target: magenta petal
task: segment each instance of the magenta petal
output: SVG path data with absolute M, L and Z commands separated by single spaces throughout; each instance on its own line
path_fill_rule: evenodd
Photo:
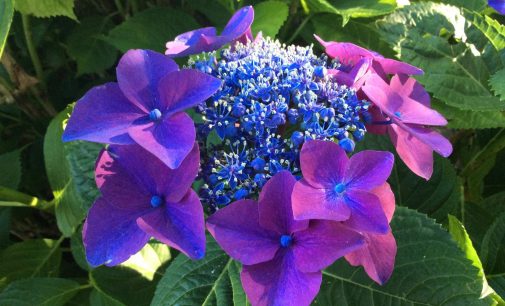
M 207 228 L 218 243 L 229 256 L 245 265 L 250 265 L 272 260 L 280 247 L 279 235 L 271 231 L 263 229 L 259 223 L 258 203 L 252 200 L 239 200 L 219 210 L 207 219 Z
M 353 155 L 350 159 L 345 174 L 345 180 L 346 188 L 355 188 L 363 190 L 370 190 L 381 185 L 386 181 L 390 174 L 394 163 L 394 156 L 391 152 L 381 151 L 366 150 Z
M 365 234 L 366 243 L 363 247 L 345 256 L 346 259 L 351 265 L 356 266 L 360 265 L 363 266 L 367 274 L 376 282 L 382 285 L 389 279 L 393 271 L 397 249 L 396 241 L 390 230 L 386 235 Z
M 333 142 L 317 140 L 312 140 L 304 143 L 300 153 L 300 159 L 301 169 L 304 177 L 308 183 L 317 188 L 332 188 L 336 184 L 342 182 L 344 176 L 344 172 L 348 162 L 348 157 L 343 149 Z
M 423 70 L 409 64 L 399 61 L 393 59 L 383 58 L 379 58 L 377 57 L 373 60 L 376 60 L 381 66 L 383 70 L 386 74 L 396 74 L 417 75 L 421 75 L 424 73 Z
M 322 272 L 317 272 L 307 273 L 299 271 L 296 267 L 295 262 L 294 255 L 288 251 L 283 254 L 279 254 L 271 261 L 254 265 L 244 265 L 241 274 L 241 279 L 244 290 L 252 305 L 259 306 L 269 306 L 273 305 L 292 306 L 309 305 L 318 293 L 322 280 Z
M 317 220 L 312 220 L 308 229 L 299 232 L 294 235 L 294 241 L 293 250 L 297 268 L 305 272 L 316 272 L 324 269 L 335 262 L 339 258 L 361 247 L 364 242 L 363 236 L 357 232 L 350 229 L 338 222 Z
M 200 259 L 204 257 L 205 253 L 205 230 L 203 209 L 200 200 L 194 191 L 190 189 L 182 200 L 177 203 L 166 202 L 165 206 L 157 208 L 153 208 L 151 212 L 137 219 L 137 225 L 141 228 L 148 234 L 160 241 L 168 245 L 177 249 L 193 259 Z
M 150 122 L 145 124 L 133 125 L 128 129 L 129 136 L 141 146 L 164 162 L 169 167 L 173 169 L 178 168 L 184 159 L 192 149 L 195 141 L 196 133 L 193 121 L 187 114 L 182 112 L 166 118 L 159 122 Z
M 353 190 L 346 193 L 346 202 L 351 209 L 351 216 L 348 220 L 344 221 L 344 224 L 358 231 L 378 233 L 383 234 L 388 232 L 389 228 L 388 221 L 379 199 L 375 194 L 369 192 L 356 190 Z
M 290 234 L 296 231 L 302 230 L 308 227 L 308 220 L 300 221 L 294 220 L 291 201 L 291 196 L 296 180 L 290 172 L 286 171 L 281 171 L 275 175 L 264 185 L 259 197 L 259 223 L 264 228 L 275 232 L 281 235 L 286 234 Z
M 292 206 L 294 218 L 298 220 L 304 220 L 317 219 L 341 221 L 346 220 L 350 217 L 351 211 L 347 204 L 343 201 L 342 197 L 338 197 L 330 190 L 312 187 L 305 179 L 302 179 L 295 184 L 292 195 Z
M 421 126 L 411 125 L 403 125 L 402 128 L 404 128 L 408 133 L 417 138 L 429 146 L 435 151 L 444 157 L 448 157 L 452 152 L 452 145 L 449 140 L 444 137 L 440 134 L 430 129 Z
M 92 88 L 77 102 L 63 134 L 63 141 L 84 140 L 94 142 L 114 144 L 130 144 L 134 142 L 127 133 L 127 129 L 133 121 L 145 115 L 142 110 L 133 105 L 122 93 L 117 83 L 106 83 L 106 84 Z
M 230 38 L 230 40 L 237 39 L 244 34 L 249 31 L 254 19 L 254 10 L 252 6 L 247 6 L 240 9 L 236 12 L 234 14 L 229 21 L 220 36 L 225 36 Z
M 385 214 L 387 218 L 388 222 L 391 222 L 395 209 L 395 197 L 393 192 L 389 184 L 388 183 L 384 183 L 384 184 L 378 187 L 371 191 L 374 194 L 379 198 L 382 207 Z
M 433 172 L 433 149 L 419 139 L 410 134 L 396 124 L 392 124 L 388 129 L 389 134 L 393 144 L 398 154 L 407 167 L 416 174 L 428 180 L 431 176 Z
M 110 266 L 117 265 L 125 261 L 132 255 L 138 252 L 148 241 L 150 237 L 146 234 L 137 226 L 136 219 L 147 211 L 137 209 L 138 203 L 132 200 L 113 205 L 102 197 L 99 197 L 89 211 L 88 216 L 83 227 L 83 241 L 87 260 L 91 266 L 97 266 L 103 264 Z M 121 205 L 124 209 L 119 208 Z
M 178 70 L 178 65 L 170 58 L 162 54 L 149 50 L 140 50 L 130 50 L 122 56 L 116 69 L 117 78 L 120 87 L 125 96 L 138 107 L 147 113 L 154 108 L 159 108 L 158 101 L 159 101 L 158 90 L 158 84 L 161 79 L 169 73 Z
M 415 79 L 403 74 L 398 75 L 394 75 L 391 79 L 390 84 L 392 90 L 400 94 L 400 95 L 407 96 L 416 101 L 422 104 L 427 107 L 430 107 L 430 97 L 422 85 Z
M 166 49 L 165 54 L 171 57 L 180 57 L 188 55 L 200 53 L 206 51 L 213 51 L 209 38 L 216 38 L 216 29 L 213 27 L 207 27 L 187 32 L 177 36 L 173 41 L 166 43 Z
M 335 58 L 345 65 L 353 64 L 357 64 L 360 60 L 360 59 L 364 57 L 373 58 L 373 54 L 369 51 L 363 48 L 351 43 L 343 42 L 330 42 L 325 46 L 326 52 L 331 58 Z
M 165 116 L 182 111 L 197 105 L 208 98 L 220 88 L 221 84 L 221 80 L 194 69 L 184 69 L 169 74 L 161 80 L 158 87 L 160 99 L 161 109 Z

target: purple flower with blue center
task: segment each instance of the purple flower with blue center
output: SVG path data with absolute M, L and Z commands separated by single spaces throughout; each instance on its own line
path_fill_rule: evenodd
M 488 2 L 489 6 L 490 6 L 498 12 L 499 14 L 504 15 L 505 15 L 505 0 L 489 0 Z
M 184 111 L 207 99 L 222 85 L 220 80 L 197 70 L 189 69 L 180 70 L 173 60 L 161 54 L 147 50 L 130 50 L 121 59 L 117 68 L 117 83 L 110 83 L 92 88 L 77 102 L 63 135 L 63 141 L 82 140 L 110 144 L 138 144 L 165 163 L 171 169 L 177 168 L 192 149 L 196 136 L 196 132 L 193 121 Z
M 83 239 L 87 259 L 91 266 L 105 265 L 110 266 L 118 265 L 140 250 L 152 237 L 182 252 L 192 259 L 201 259 L 205 252 L 205 232 L 203 208 L 197 194 L 190 188 L 198 172 L 200 155 L 198 145 L 194 142 L 192 150 L 177 169 L 171 169 L 154 156 L 137 145 L 112 145 L 102 151 L 98 159 L 95 171 L 95 180 L 102 195 L 95 202 L 89 212 L 83 228 Z
M 254 19 L 254 11 L 252 6 L 246 6 L 235 13 L 229 21 L 220 35 L 217 35 L 216 28 L 212 27 L 201 28 L 178 35 L 174 40 L 166 43 L 166 50 L 165 54 L 171 57 L 181 57 L 196 54 L 203 52 L 208 52 L 216 50 L 228 43 L 235 41 L 239 41 L 245 43 L 249 40 L 252 40 L 251 25 Z
M 300 162 L 303 178 L 296 183 L 292 196 L 294 217 L 298 220 L 315 219 L 342 221 L 356 230 L 377 233 L 386 233 L 389 229 L 388 221 L 382 208 L 379 198 L 370 191 L 385 183 L 391 172 L 393 166 L 394 156 L 389 152 L 368 150 L 360 152 L 348 158 L 344 150 L 337 144 L 327 141 L 312 140 L 305 143 L 300 153 Z
M 243 264 L 241 275 L 242 285 L 252 305 L 309 305 L 318 292 L 322 281 L 322 270 L 339 258 L 363 246 L 363 236 L 338 222 L 319 220 L 306 220 L 298 221 L 293 218 L 291 195 L 296 182 L 295 177 L 287 171 L 281 171 L 272 177 L 264 186 L 259 196 L 258 202 L 251 200 L 239 200 L 218 211 L 207 220 L 207 227 L 220 246 L 233 258 Z

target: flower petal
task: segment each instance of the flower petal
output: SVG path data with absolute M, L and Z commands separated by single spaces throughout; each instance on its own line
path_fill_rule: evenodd
M 264 229 L 260 226 L 259 219 L 258 205 L 256 201 L 250 200 L 239 200 L 219 210 L 207 219 L 207 228 L 212 235 L 227 254 L 244 265 L 250 265 L 272 260 L 280 246 L 279 235 L 271 231 Z
M 391 173 L 394 162 L 394 156 L 391 152 L 384 151 L 365 150 L 353 155 L 350 159 L 345 174 L 345 183 L 347 189 L 356 188 L 362 190 L 371 190 L 376 187 L 382 185 L 387 179 Z
M 103 197 L 99 197 L 95 202 L 89 211 L 88 216 L 83 227 L 83 241 L 87 260 L 92 267 L 104 264 L 108 266 L 115 266 L 125 261 L 132 255 L 138 252 L 148 241 L 150 237 L 146 234 L 137 226 L 136 219 L 147 211 L 143 210 L 137 210 L 138 202 L 131 200 L 113 205 Z M 125 209 L 117 208 L 122 205 Z
M 117 83 L 106 83 L 106 84 L 92 88 L 77 102 L 63 134 L 62 138 L 64 142 L 76 140 L 83 140 L 102 143 L 117 144 L 130 144 L 134 142 L 127 133 L 127 129 L 133 121 L 145 115 L 142 111 L 130 102 L 122 93 Z
M 137 223 L 144 231 L 158 240 L 168 245 L 177 249 L 193 259 L 200 259 L 204 257 L 205 253 L 205 230 L 203 209 L 200 200 L 194 191 L 190 189 L 182 200 L 177 203 L 166 202 L 164 206 L 154 209 L 149 213 L 137 219 Z
M 120 87 L 125 96 L 138 107 L 147 113 L 152 109 L 159 108 L 158 83 L 162 78 L 171 72 L 178 70 L 178 65 L 170 58 L 162 54 L 149 50 L 143 50 L 138 49 L 134 50 L 130 50 L 122 56 L 116 69 L 117 78 Z
M 279 254 L 271 261 L 254 265 L 244 265 L 241 274 L 241 279 L 244 290 L 252 305 L 258 306 L 277 305 L 290 306 L 309 305 L 318 293 L 322 280 L 322 272 L 303 273 L 296 268 L 294 256 L 290 251 L 283 254 Z
M 162 107 L 162 112 L 165 116 L 182 111 L 197 105 L 208 98 L 220 88 L 221 84 L 221 80 L 194 69 L 184 69 L 169 74 L 161 80 L 158 87 L 160 99 L 160 103 Z
M 290 234 L 296 231 L 302 230 L 308 227 L 308 221 L 294 221 L 291 200 L 291 196 L 296 180 L 290 172 L 286 171 L 280 171 L 269 180 L 263 187 L 259 196 L 259 224 L 264 228 L 275 232 L 281 235 L 286 234 Z
M 249 31 L 254 19 L 254 10 L 252 6 L 247 6 L 240 9 L 236 12 L 234 14 L 228 22 L 220 36 L 224 36 L 230 39 L 230 41 L 238 38 L 244 34 Z
M 402 128 L 408 132 L 408 133 L 417 138 L 430 147 L 435 151 L 444 157 L 448 157 L 452 152 L 452 145 L 449 140 L 444 137 L 440 134 L 431 129 L 425 128 L 421 126 L 411 125 L 402 125 Z
M 422 104 L 427 107 L 430 107 L 430 97 L 422 85 L 415 79 L 403 74 L 395 75 L 391 78 L 390 85 L 392 89 L 397 92 L 401 95 L 407 96 L 416 101 Z
M 346 259 L 351 265 L 356 266 L 360 265 L 363 266 L 367 274 L 376 282 L 381 285 L 385 283 L 390 277 L 393 271 L 395 259 L 397 251 L 397 247 L 395 239 L 390 230 L 387 234 L 383 235 L 369 234 L 365 234 L 366 243 L 363 247 L 345 256 Z
M 317 140 L 312 140 L 304 143 L 300 153 L 300 161 L 302 173 L 304 178 L 308 183 L 317 188 L 329 188 L 343 181 L 345 168 L 347 167 L 348 157 L 343 149 L 333 142 Z
M 216 29 L 213 27 L 205 27 L 178 35 L 174 40 L 166 43 L 166 49 L 165 54 L 171 57 L 180 57 L 203 52 L 208 52 L 214 50 L 212 45 L 211 40 L 216 37 Z
M 316 188 L 312 187 L 305 179 L 302 179 L 295 184 L 292 195 L 292 206 L 294 218 L 298 220 L 304 220 L 317 219 L 341 221 L 349 219 L 351 211 L 343 199 L 330 191 L 326 189 Z
M 424 74 L 423 70 L 421 69 L 406 63 L 392 59 L 386 58 L 375 57 L 374 59 L 379 63 L 383 70 L 387 74 L 397 74 L 416 75 L 420 75 Z
M 503 0 L 488 0 L 488 2 L 489 6 L 490 6 L 496 10 L 499 14 L 504 15 L 505 15 L 505 1 Z
M 157 157 L 172 169 L 178 168 L 194 146 L 196 135 L 194 124 L 191 118 L 185 113 L 181 112 L 165 118 L 160 122 L 151 122 L 144 124 L 132 125 L 128 130 L 130 137 L 141 146 Z
M 386 216 L 389 224 L 390 221 L 391 222 L 395 209 L 395 197 L 393 192 L 389 184 L 387 182 L 382 185 L 372 190 L 371 192 L 379 198 L 381 205 Z
M 363 236 L 357 232 L 352 230 L 338 222 L 318 220 L 313 220 L 310 224 L 309 228 L 303 231 L 297 232 L 294 237 L 293 248 L 294 255 L 297 268 L 305 272 L 316 272 L 324 269 L 335 262 L 339 258 L 363 246 L 364 242 Z
M 344 224 L 360 232 L 370 232 L 383 234 L 389 231 L 388 221 L 379 199 L 375 194 L 364 191 L 357 190 L 353 190 L 346 193 L 346 202 L 351 209 L 351 215 L 349 219 L 343 222 Z

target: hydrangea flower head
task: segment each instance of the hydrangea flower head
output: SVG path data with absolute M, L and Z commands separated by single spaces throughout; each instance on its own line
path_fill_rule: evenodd
M 95 179 L 102 196 L 98 198 L 90 210 L 83 228 L 83 240 L 88 262 L 93 266 L 102 265 L 113 266 L 121 263 L 137 252 L 153 237 L 179 250 L 191 258 L 200 260 L 205 254 L 205 234 L 203 209 L 196 193 L 190 187 L 197 174 L 199 165 L 199 147 L 195 144 L 178 169 L 171 170 L 158 159 L 137 145 L 111 145 L 107 150 L 103 150 L 98 159 L 95 172 Z
M 296 179 L 287 171 L 281 171 L 271 178 L 262 189 L 258 202 L 251 200 L 240 200 L 218 211 L 207 220 L 207 227 L 222 248 L 233 258 L 243 264 L 241 275 L 242 285 L 252 305 L 309 305 L 319 290 L 322 279 L 322 270 L 340 257 L 362 246 L 363 236 L 337 222 L 318 220 L 294 220 L 291 205 L 291 195 Z
M 117 68 L 118 83 L 110 83 L 92 88 L 77 102 L 63 135 L 63 141 L 82 140 L 111 144 L 138 144 L 157 157 L 171 168 L 177 168 L 192 149 L 194 144 L 196 133 L 192 119 L 182 111 L 194 106 L 212 95 L 221 85 L 220 80 L 196 70 L 188 69 L 180 70 L 175 62 L 162 54 L 147 50 L 130 50 L 121 59 Z
M 498 12 L 499 14 L 504 15 L 505 15 L 505 1 L 503 0 L 488 0 L 488 5 L 490 6 Z
M 166 43 L 166 50 L 165 54 L 171 57 L 179 57 L 217 50 L 224 45 L 233 41 L 247 42 L 247 40 L 252 40 L 252 36 L 250 28 L 254 18 L 254 11 L 252 6 L 246 6 L 235 13 L 225 27 L 221 35 L 217 35 L 215 27 L 207 27 L 187 32 L 179 35 L 172 41 Z
M 350 226 L 361 231 L 380 233 L 386 233 L 389 228 L 387 220 L 378 197 L 370 191 L 374 188 L 383 185 L 390 174 L 392 169 L 394 158 L 391 153 L 380 151 L 362 151 L 348 158 L 343 149 L 334 143 L 325 141 L 312 140 L 305 143 L 302 148 L 300 155 L 300 161 L 303 178 L 296 183 L 292 196 L 294 217 L 299 220 L 310 219 L 320 219 L 340 221 L 345 221 Z

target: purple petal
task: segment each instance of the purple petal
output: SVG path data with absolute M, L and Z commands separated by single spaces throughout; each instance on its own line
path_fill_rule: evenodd
M 198 144 L 195 142 L 193 148 L 178 168 L 172 170 L 156 157 L 138 145 L 124 146 L 110 146 L 108 149 L 114 158 L 114 162 L 112 166 L 96 168 L 96 174 L 107 178 L 109 168 L 119 172 L 116 181 L 120 181 L 121 188 L 114 189 L 110 191 L 111 196 L 122 196 L 127 199 L 131 191 L 143 187 L 149 197 L 156 195 L 165 197 L 168 202 L 178 202 L 184 197 L 194 181 L 197 175 L 199 166 L 200 156 Z M 97 184 L 101 189 L 103 194 L 110 194 L 104 191 L 101 181 L 97 177 Z M 137 186 L 130 186 L 124 185 L 131 180 Z M 109 161 L 105 160 L 107 166 Z
M 321 39 L 317 36 L 315 36 L 318 41 L 326 48 L 325 52 L 332 58 L 336 58 L 342 63 L 346 65 L 353 64 L 357 64 L 362 57 L 372 58 L 375 56 L 368 50 L 351 43 L 343 42 L 326 42 Z
M 334 143 L 329 141 L 312 140 L 304 143 L 304 144 L 300 153 L 300 159 L 301 169 L 304 177 L 308 183 L 317 188 L 328 188 L 332 187 L 336 184 L 342 182 L 344 176 L 344 172 L 348 162 L 348 158 L 344 150 Z
M 499 14 L 504 15 L 505 15 L 505 1 L 503 0 L 488 0 L 488 2 L 489 6 L 490 6 L 496 10 Z
M 277 305 L 290 306 L 309 305 L 318 293 L 322 280 L 322 272 L 303 273 L 296 268 L 294 256 L 290 251 L 283 254 L 279 254 L 271 261 L 254 265 L 244 265 L 241 274 L 241 279 L 244 290 L 252 305 L 258 306 Z
M 158 87 L 160 99 L 161 109 L 165 116 L 185 110 L 197 105 L 208 98 L 220 88 L 221 84 L 221 80 L 194 69 L 184 69 L 169 74 L 161 80 Z
M 229 38 L 230 41 L 238 38 L 244 34 L 249 31 L 254 19 L 254 10 L 252 6 L 246 6 L 237 11 L 232 17 L 227 24 L 220 36 L 225 36 Z
M 173 41 L 166 43 L 166 49 L 165 54 L 171 57 L 180 57 L 203 52 L 213 51 L 212 40 L 217 36 L 215 27 L 207 27 L 187 32 L 177 36 Z
M 302 179 L 295 184 L 292 195 L 292 206 L 294 218 L 298 220 L 304 220 L 317 219 L 341 221 L 349 219 L 351 211 L 347 204 L 343 201 L 342 197 L 338 197 L 332 190 L 312 187 L 305 179 Z
M 205 230 L 203 209 L 200 200 L 194 191 L 190 189 L 185 196 L 180 202 L 174 203 L 167 201 L 164 206 L 154 209 L 149 213 L 137 219 L 137 223 L 144 231 L 158 240 L 168 245 L 177 249 L 193 259 L 202 259 L 205 253 Z
M 424 72 L 420 69 L 416 67 L 406 63 L 392 59 L 384 58 L 379 58 L 377 57 L 373 59 L 376 60 L 381 66 L 383 70 L 386 74 L 395 74 L 418 75 L 422 75 Z
M 125 97 L 116 83 L 106 83 L 106 84 L 92 88 L 77 102 L 62 137 L 63 141 L 83 140 L 102 143 L 117 144 L 129 144 L 134 142 L 127 133 L 127 130 L 133 121 L 145 115 L 142 111 L 134 105 Z
M 162 78 L 171 72 L 179 70 L 177 64 L 170 58 L 162 54 L 148 50 L 130 50 L 122 56 L 116 69 L 117 78 L 120 87 L 125 96 L 138 107 L 147 113 L 153 109 L 159 108 L 158 83 Z
M 401 74 L 399 75 L 395 75 L 391 78 L 390 85 L 393 91 L 397 92 L 401 95 L 407 96 L 416 101 L 422 104 L 427 107 L 430 107 L 430 97 L 422 85 L 413 78 L 406 76 L 408 75 Z
M 390 277 L 393 271 L 396 253 L 397 253 L 397 247 L 395 239 L 390 230 L 386 235 L 364 234 L 366 241 L 365 246 L 345 256 L 346 259 L 351 265 L 356 266 L 360 265 L 363 266 L 367 274 L 376 282 L 381 285 L 385 283 Z
M 259 222 L 258 203 L 252 200 L 239 200 L 219 210 L 207 219 L 207 228 L 212 235 L 227 254 L 244 265 L 250 265 L 268 261 L 274 258 L 277 251 L 280 247 L 279 234 L 273 232 L 262 228 Z
M 435 151 L 444 157 L 448 157 L 452 152 L 452 146 L 450 142 L 444 137 L 440 134 L 430 129 L 421 126 L 409 125 L 402 125 L 402 128 L 406 131 L 411 135 L 417 138 L 427 145 L 431 147 Z
M 137 226 L 136 219 L 147 211 L 139 208 L 139 203 L 137 199 L 130 199 L 129 201 L 112 204 L 104 198 L 99 197 L 89 211 L 88 216 L 83 227 L 83 241 L 87 259 L 91 266 L 97 266 L 103 264 L 110 266 L 117 265 L 125 261 L 132 255 L 138 252 L 148 241 L 150 237 L 146 234 Z
M 372 61 L 370 58 L 362 58 L 349 72 L 345 72 L 337 69 L 329 69 L 328 73 L 334 75 L 334 79 L 339 83 L 355 89 L 360 89 L 365 81 L 365 76 L 369 69 L 371 65 Z
M 394 163 L 394 156 L 391 152 L 381 151 L 366 150 L 353 155 L 350 159 L 345 174 L 345 181 L 347 189 L 355 188 L 363 190 L 370 190 L 381 185 L 386 181 L 390 174 Z
M 310 224 L 309 228 L 303 231 L 297 232 L 294 237 L 293 251 L 297 268 L 305 272 L 316 272 L 321 270 L 332 264 L 341 257 L 363 246 L 364 240 L 363 236 L 356 232 L 344 226 L 338 222 L 317 220 L 313 220 Z
M 167 166 L 173 169 L 178 168 L 184 159 L 192 149 L 195 141 L 196 133 L 193 121 L 187 114 L 181 112 L 165 118 L 160 122 L 151 122 L 144 124 L 132 125 L 128 130 L 130 137 L 141 146 L 164 162 Z
M 384 184 L 378 187 L 371 191 L 371 192 L 379 198 L 382 208 L 387 218 L 389 224 L 390 221 L 391 222 L 395 209 L 395 197 L 393 192 L 391 189 L 390 185 L 388 183 L 384 183 Z
M 346 202 L 351 209 L 351 216 L 348 220 L 344 221 L 344 224 L 358 231 L 378 233 L 383 234 L 388 232 L 389 228 L 388 221 L 379 199 L 375 194 L 364 191 L 357 190 L 353 190 L 346 193 L 345 198 L 346 198 Z
M 272 177 L 263 187 L 259 196 L 259 224 L 264 228 L 275 232 L 281 235 L 288 234 L 308 228 L 308 221 L 294 221 L 291 200 L 291 196 L 296 180 L 290 172 L 286 171 L 281 171 Z

